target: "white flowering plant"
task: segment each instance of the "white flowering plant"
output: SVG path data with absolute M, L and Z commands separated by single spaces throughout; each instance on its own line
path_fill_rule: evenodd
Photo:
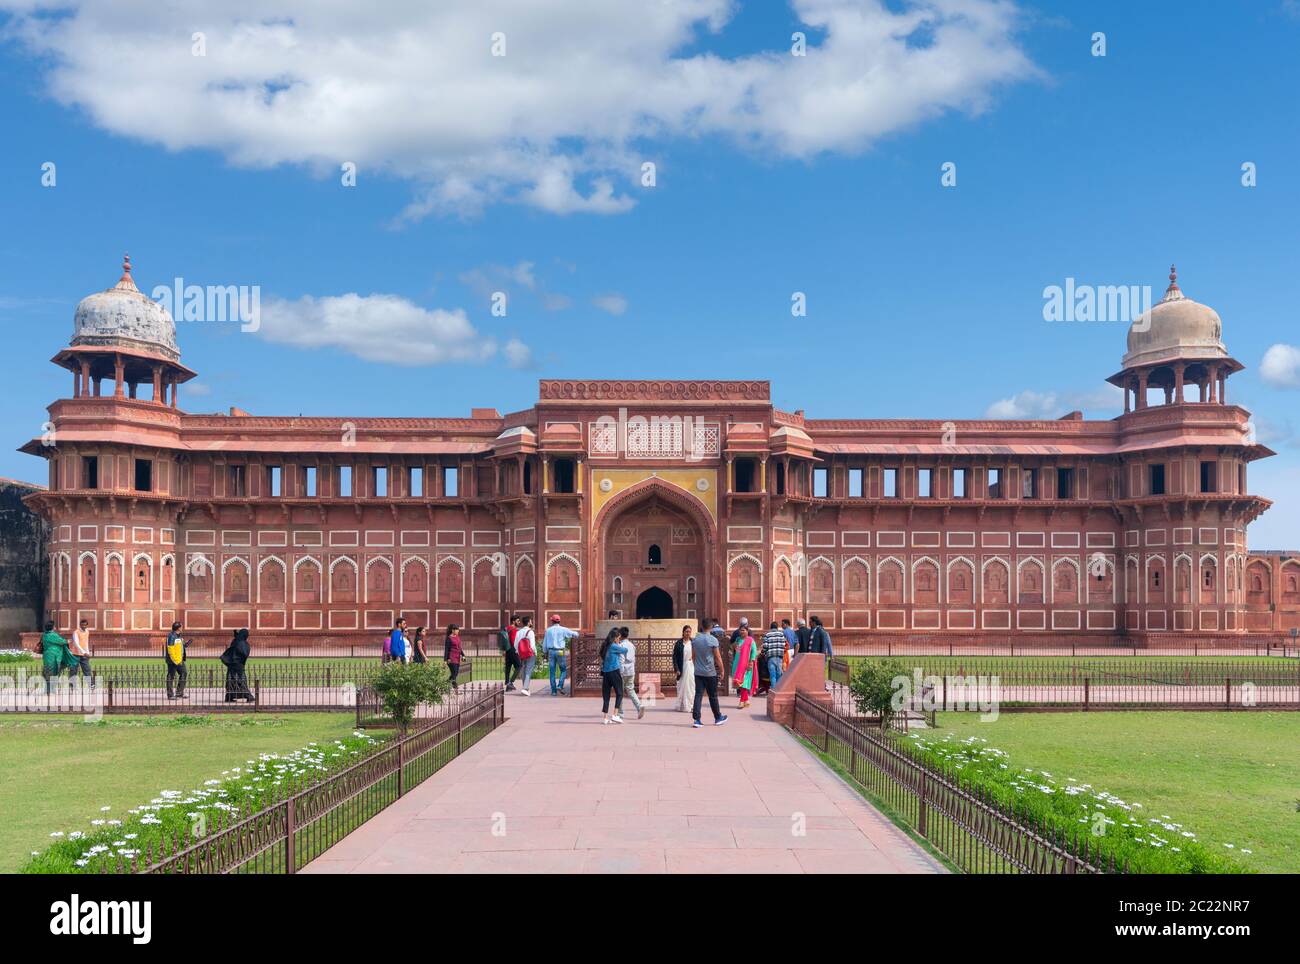
M 51 843 L 42 851 L 34 851 L 23 873 L 92 873 L 108 871 L 152 853 L 157 856 L 164 841 L 180 840 L 183 846 L 203 834 L 200 828 L 215 829 L 221 819 L 265 807 L 377 751 L 383 741 L 357 730 L 351 736 L 325 743 L 313 742 L 298 750 L 283 754 L 263 753 L 204 782 L 202 786 L 188 791 L 163 790 L 148 802 L 125 811 L 121 818 L 114 818 L 110 806 L 100 806 L 98 815 L 88 820 L 83 829 L 50 832 Z
M 975 736 L 960 738 L 950 734 L 935 739 L 917 730 L 904 741 L 914 757 L 941 770 L 965 788 L 978 789 L 997 802 L 1012 809 L 1018 818 L 1043 824 L 1069 838 L 1086 839 L 1090 853 L 1096 851 L 1104 861 L 1113 857 L 1117 868 L 1127 865 L 1129 873 L 1166 873 L 1181 874 L 1246 872 L 1248 868 L 1201 842 L 1196 834 L 1168 816 L 1148 813 L 1142 803 L 1126 801 L 1113 794 L 1069 777 L 1062 780 L 1043 770 L 1013 765 L 1008 752 L 989 745 L 986 739 Z M 1226 847 L 1250 855 L 1251 849 Z

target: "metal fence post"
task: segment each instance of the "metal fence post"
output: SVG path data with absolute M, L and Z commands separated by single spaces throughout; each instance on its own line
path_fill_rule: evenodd
M 1225 679 L 1225 686 L 1224 701 L 1225 709 L 1231 709 L 1231 692 L 1232 680 L 1230 676 Z
M 285 851 L 286 861 L 286 872 L 290 874 L 296 873 L 295 819 L 295 798 L 291 795 L 286 801 L 286 847 Z
M 928 789 L 928 775 L 923 768 L 920 772 L 919 791 L 918 832 L 921 837 L 926 837 L 927 831 Z
M 1084 677 L 1084 688 L 1083 711 L 1088 711 L 1090 698 L 1090 677 Z
M 403 797 L 405 790 L 405 777 L 404 773 L 405 763 L 405 745 L 406 741 L 405 736 L 399 736 L 397 748 L 398 798 Z

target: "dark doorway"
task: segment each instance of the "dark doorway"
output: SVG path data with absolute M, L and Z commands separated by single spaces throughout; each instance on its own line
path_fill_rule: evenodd
M 667 619 L 673 617 L 673 603 L 671 595 L 659 587 L 651 587 L 640 594 L 636 599 L 635 618 L 640 619 Z

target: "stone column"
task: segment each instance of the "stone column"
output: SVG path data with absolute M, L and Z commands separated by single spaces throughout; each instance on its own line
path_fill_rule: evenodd
M 583 491 L 582 466 L 583 464 L 581 459 L 575 459 L 575 465 L 574 469 L 575 475 L 575 491 L 580 495 Z
M 173 380 L 170 384 L 171 392 L 171 406 L 173 409 L 177 408 L 178 400 L 178 382 Z
M 1174 393 L 1176 402 L 1181 404 L 1183 401 L 1184 383 L 1185 363 L 1180 362 L 1175 365 L 1175 386 Z
M 162 383 L 162 373 L 161 366 L 154 366 L 153 371 L 153 393 L 152 400 L 157 403 L 163 403 L 165 399 Z
M 124 385 L 124 366 L 120 356 L 115 356 L 115 386 L 114 397 L 121 398 L 125 396 Z
M 1147 372 L 1140 372 L 1138 375 L 1138 383 L 1136 407 L 1139 410 L 1147 408 Z
M 549 457 L 543 456 L 541 460 L 542 484 L 542 495 L 549 494 Z

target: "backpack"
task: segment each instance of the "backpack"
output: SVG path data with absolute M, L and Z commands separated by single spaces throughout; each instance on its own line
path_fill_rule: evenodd
M 497 640 L 499 651 L 504 654 L 512 647 L 508 630 L 503 629 L 498 632 Z
M 391 634 L 385 636 L 383 644 L 383 655 L 387 657 L 392 655 L 391 650 L 391 644 L 392 640 Z
M 534 654 L 532 643 L 534 636 L 533 632 L 529 629 L 522 629 L 517 637 L 517 647 L 521 658 L 526 659 L 531 658 Z

